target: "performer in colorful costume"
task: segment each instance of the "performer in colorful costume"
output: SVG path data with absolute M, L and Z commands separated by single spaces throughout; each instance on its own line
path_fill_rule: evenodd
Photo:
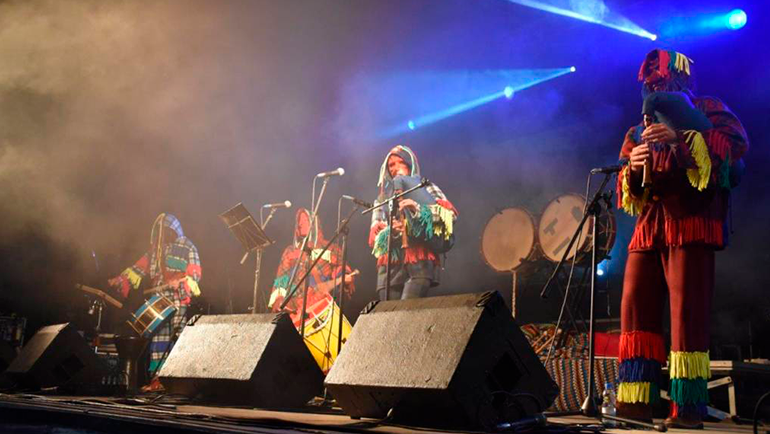
M 400 219 L 394 219 L 393 231 L 396 236 L 406 231 L 409 237 L 408 247 L 403 248 L 400 236 L 391 241 L 391 254 L 387 254 L 388 230 L 388 210 L 386 205 L 375 210 L 372 214 L 369 238 L 369 244 L 377 261 L 378 272 L 377 289 L 380 301 L 385 299 L 387 275 L 386 265 L 389 258 L 391 262 L 391 290 L 390 299 L 399 299 L 417 298 L 426 296 L 429 288 L 439 285 L 440 263 L 440 254 L 430 242 L 433 237 L 443 241 L 452 238 L 454 223 L 459 213 L 437 185 L 431 183 L 424 189 L 431 198 L 430 203 L 419 203 L 412 199 L 406 198 L 399 199 L 399 213 L 410 213 L 412 224 L 404 224 Z M 409 177 L 420 179 L 420 168 L 417 158 L 411 149 L 405 146 L 399 145 L 390 150 L 381 167 L 378 182 L 379 192 L 376 203 L 381 203 L 394 194 L 397 177 Z
M 150 346 L 151 359 L 149 369 L 152 374 L 156 375 L 186 323 L 186 312 L 192 297 L 200 295 L 199 283 L 202 273 L 200 259 L 197 249 L 190 239 L 184 236 L 180 221 L 173 215 L 164 213 L 157 217 L 151 231 L 151 249 L 147 252 L 133 265 L 127 268 L 119 275 L 108 282 L 114 287 L 123 298 L 127 298 L 130 291 L 138 289 L 143 280 L 147 279 L 146 288 L 168 285 L 161 294 L 172 301 L 177 310 L 172 320 L 163 325 L 153 337 Z M 155 377 L 147 390 L 158 390 L 162 387 Z
M 276 274 L 268 306 L 275 312 L 279 311 L 284 299 L 288 292 L 288 286 L 291 273 L 299 258 L 301 244 L 310 229 L 310 213 L 306 208 L 297 209 L 293 243 L 284 249 Z M 342 255 L 338 245 L 332 245 L 313 269 L 308 277 L 309 288 L 307 300 L 307 307 L 311 306 L 324 298 L 331 298 L 330 291 L 336 287 L 342 275 Z M 306 246 L 311 252 L 312 257 L 306 254 L 303 257 L 303 263 L 296 272 L 294 283 L 295 285 L 306 271 L 305 264 L 311 264 L 327 243 L 321 229 L 320 219 L 316 218 L 316 224 Z M 299 318 L 301 314 L 303 301 L 304 282 L 300 288 L 286 306 L 295 324 L 301 324 Z M 349 297 L 355 292 L 355 283 L 351 268 L 347 265 L 345 275 L 345 295 Z
M 668 356 L 671 406 L 666 424 L 670 427 L 701 428 L 708 398 L 707 383 L 709 376 L 709 319 L 714 283 L 715 251 L 726 247 L 729 191 L 737 184 L 737 169 L 742 168 L 741 158 L 748 149 L 748 141 L 742 125 L 724 103 L 713 97 L 696 97 L 692 91 L 691 60 L 680 53 L 658 49 L 648 53 L 639 73 L 644 97 L 653 92 L 681 92 L 710 120 L 711 127 L 701 131 L 676 129 L 661 123 L 631 127 L 626 136 L 620 154 L 621 159 L 630 161 L 618 176 L 618 205 L 628 213 L 638 217 L 629 247 L 621 308 L 621 329 L 618 405 L 618 415 L 639 419 L 651 419 L 651 406 L 659 397 L 659 384 L 662 366 L 667 360 L 662 333 L 662 317 L 666 297 L 669 298 L 671 317 L 671 351 Z M 642 187 L 643 166 L 651 159 L 651 185 Z

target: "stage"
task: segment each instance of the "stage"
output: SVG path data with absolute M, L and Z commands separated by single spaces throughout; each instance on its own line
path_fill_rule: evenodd
M 59 432 L 54 428 L 64 428 L 73 433 L 104 433 L 142 432 L 165 433 L 188 432 L 250 433 L 291 433 L 326 432 L 331 433 L 354 432 L 396 433 L 469 432 L 475 431 L 437 430 L 429 428 L 404 426 L 366 419 L 355 420 L 345 415 L 337 408 L 309 408 L 304 411 L 274 411 L 246 408 L 205 406 L 152 395 L 124 398 L 15 394 L 0 394 L 0 416 L 3 432 L 12 433 L 43 432 Z M 576 432 L 579 427 L 598 427 L 595 420 L 580 416 L 548 418 L 548 426 L 518 432 L 548 432 L 552 426 L 554 432 Z M 727 420 L 719 423 L 705 422 L 705 430 L 671 430 L 678 433 L 699 432 L 749 433 L 753 430 L 750 423 L 739 424 Z M 621 428 L 606 428 L 605 433 L 634 433 L 651 431 Z

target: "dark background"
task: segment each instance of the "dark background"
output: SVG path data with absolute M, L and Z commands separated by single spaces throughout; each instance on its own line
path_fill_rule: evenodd
M 460 211 L 455 244 L 437 294 L 498 290 L 510 299 L 511 276 L 490 270 L 480 255 L 480 236 L 488 219 L 499 209 L 521 206 L 537 216 L 551 200 L 562 194 L 583 191 L 589 168 L 615 163 L 625 129 L 640 121 L 640 87 L 635 78 L 644 53 L 659 46 L 676 49 L 693 58 L 699 93 L 721 97 L 743 122 L 751 140 L 746 179 L 733 195 L 734 232 L 731 247 L 718 255 L 714 337 L 720 345 L 737 344 L 746 352 L 751 334 L 768 328 L 770 272 L 767 127 L 770 116 L 770 60 L 766 53 L 769 22 L 763 1 L 614 1 L 606 6 L 655 34 L 672 19 L 741 7 L 748 13 L 748 26 L 738 31 L 652 41 L 601 26 L 543 12 L 502 0 L 387 0 L 117 2 L 51 1 L 0 1 L 0 313 L 29 317 L 29 335 L 42 325 L 72 320 L 89 327 L 85 300 L 71 288 L 74 281 L 100 286 L 138 258 L 148 246 L 150 226 L 159 212 L 175 213 L 200 251 L 203 269 L 201 310 L 212 313 L 246 312 L 252 301 L 253 261 L 238 265 L 243 251 L 216 215 L 241 201 L 257 216 L 260 204 L 291 199 L 294 209 L 279 211 L 267 230 L 277 244 L 265 251 L 260 291 L 268 292 L 282 248 L 290 242 L 296 206 L 309 206 L 313 174 L 344 166 L 345 177 L 331 179 L 320 213 L 326 234 L 332 235 L 340 194 L 373 199 L 378 169 L 388 149 L 399 142 L 415 149 L 426 176 L 439 185 Z M 485 94 L 479 91 L 504 70 L 574 67 L 578 71 L 406 134 L 386 138 L 380 133 L 390 125 Z M 359 216 L 351 225 L 350 252 L 353 266 L 361 270 L 357 292 L 345 310 L 351 321 L 374 294 L 374 261 L 366 244 L 369 220 Z M 633 220 L 617 213 L 617 243 L 600 283 L 601 316 L 617 317 L 625 255 Z M 520 279 L 520 322 L 554 321 L 559 297 L 543 301 L 536 296 L 546 271 Z

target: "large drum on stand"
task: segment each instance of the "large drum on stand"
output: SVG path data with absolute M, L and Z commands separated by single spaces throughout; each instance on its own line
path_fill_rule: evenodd
M 582 196 L 575 194 L 561 195 L 547 205 L 540 218 L 538 229 L 538 238 L 544 257 L 551 261 L 559 263 L 582 218 L 586 202 Z M 597 255 L 597 263 L 607 257 L 614 244 L 616 232 L 615 216 L 604 209 L 597 219 L 596 237 Z M 566 260 L 570 261 L 577 255 L 576 259 L 579 264 L 590 260 L 591 256 L 593 219 L 589 218 L 584 225 L 580 235 L 568 253 Z
M 512 315 L 516 317 L 517 273 L 527 269 L 526 265 L 541 256 L 536 237 L 537 232 L 534 219 L 530 213 L 520 208 L 507 208 L 493 215 L 486 224 L 481 237 L 481 254 L 486 263 L 493 269 L 499 272 L 512 272 L 512 297 L 511 301 Z

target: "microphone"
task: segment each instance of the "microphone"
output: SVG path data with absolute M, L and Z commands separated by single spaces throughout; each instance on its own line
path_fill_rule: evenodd
M 326 178 L 334 176 L 343 176 L 345 172 L 346 171 L 342 168 L 340 167 L 335 170 L 327 172 L 323 172 L 316 175 L 316 178 Z
M 263 205 L 263 208 L 269 209 L 276 208 L 289 208 L 293 205 L 290 201 L 286 200 L 286 201 L 278 203 L 267 204 Z
M 592 174 L 596 174 L 600 173 L 605 174 L 610 174 L 619 172 L 622 169 L 623 165 L 612 165 L 614 166 L 609 166 L 597 168 L 592 169 L 590 172 Z
M 357 198 L 347 195 L 342 195 L 343 200 L 344 199 L 349 200 L 358 205 L 366 208 L 370 208 L 374 205 L 373 204 Z

